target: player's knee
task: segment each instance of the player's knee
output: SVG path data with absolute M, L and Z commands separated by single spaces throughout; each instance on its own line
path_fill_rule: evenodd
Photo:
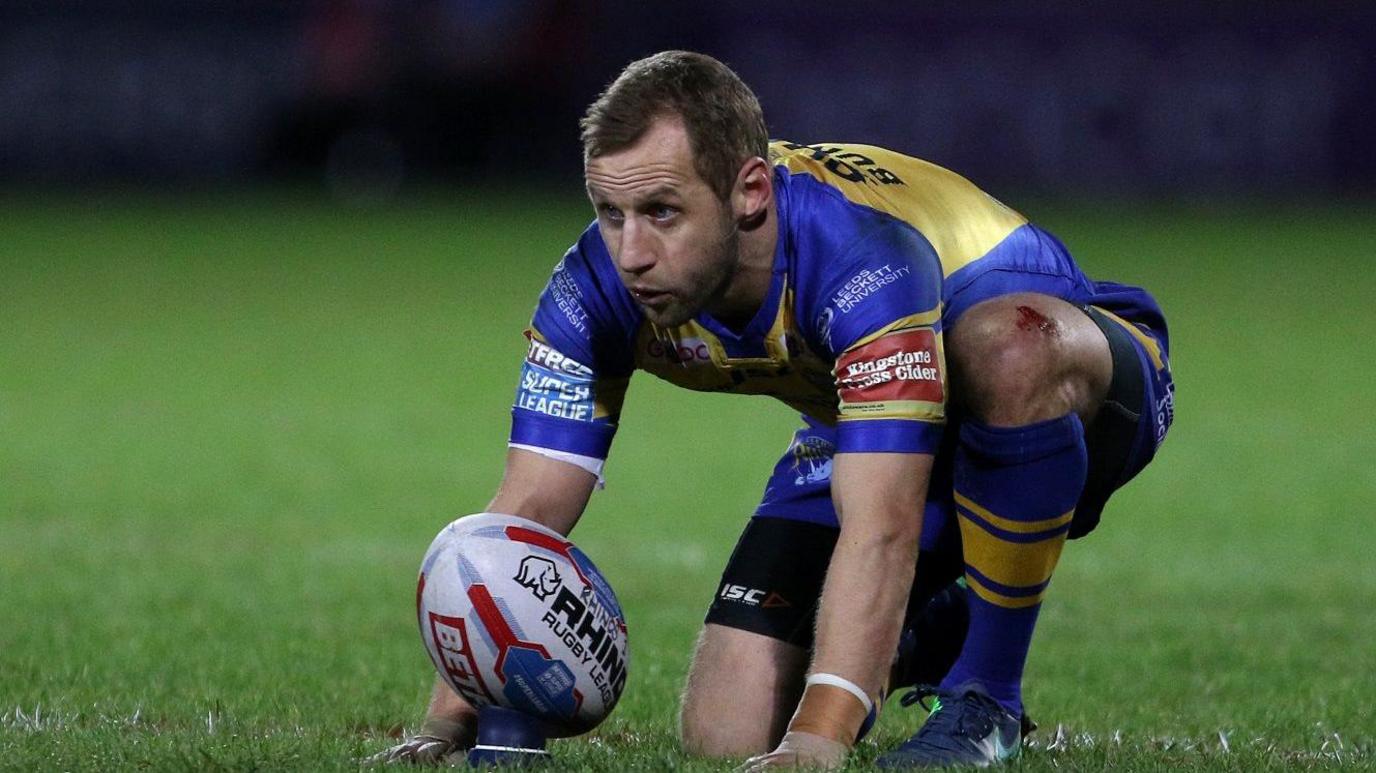
M 685 687 L 679 717 L 680 740 L 685 751 L 695 755 L 713 757 L 742 757 L 770 752 L 780 738 L 799 695 L 807 653 L 800 648 L 756 634 L 709 624 L 700 637 Z
M 685 690 L 679 715 L 679 735 L 683 750 L 690 755 L 706 757 L 744 757 L 765 753 L 772 749 L 776 740 L 768 717 L 757 713 L 739 712 L 737 706 L 723 704 L 720 690 L 693 690 L 693 682 L 690 677 L 689 687 Z
M 680 714 L 679 731 L 682 748 L 687 754 L 704 757 L 739 757 L 752 756 L 770 751 L 770 747 L 763 734 L 753 728 L 737 726 L 738 721 L 750 724 L 751 718 L 735 714 L 730 707 L 719 706 L 709 707 L 685 703 Z
M 978 304 L 963 314 L 947 337 L 953 384 L 965 409 L 982 421 L 998 426 L 1017 426 L 1062 416 L 1073 411 L 1088 417 L 1105 391 L 1111 374 L 1111 359 L 1101 333 L 1078 308 L 1051 296 L 1027 293 L 998 297 Z

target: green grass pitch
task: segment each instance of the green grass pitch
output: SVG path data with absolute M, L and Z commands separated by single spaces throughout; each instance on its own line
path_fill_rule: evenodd
M 0 202 L 0 769 L 350 769 L 418 719 L 432 674 L 414 629 L 413 577 L 428 539 L 450 518 L 482 509 L 498 481 L 525 320 L 550 268 L 589 216 L 579 200 L 545 194 L 432 195 L 382 210 L 346 212 L 290 195 L 7 199 Z M 1376 767 L 1376 464 L 1376 288 L 1369 203 L 1328 206 L 1026 207 L 1069 244 L 1091 275 L 1152 287 L 1170 316 L 1179 393 L 1177 423 L 1157 462 L 1114 500 L 1098 533 L 1067 548 L 1042 618 L 1025 683 L 1029 709 L 1042 726 L 1017 769 Z M 683 757 L 674 740 L 675 707 L 693 638 L 721 567 L 796 419 L 784 406 L 760 399 L 689 394 L 637 376 L 602 491 L 574 535 L 616 586 L 631 625 L 630 684 L 616 714 L 592 735 L 552 745 L 561 767 L 597 770 L 728 769 Z M 859 769 L 921 720 L 893 702 L 853 763 Z

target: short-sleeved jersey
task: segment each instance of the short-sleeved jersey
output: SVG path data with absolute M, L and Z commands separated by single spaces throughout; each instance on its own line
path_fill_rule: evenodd
M 771 143 L 779 234 L 767 298 L 744 329 L 732 330 L 704 312 L 682 325 L 666 329 L 647 321 L 622 283 L 594 222 L 557 265 L 526 331 L 529 345 L 513 410 L 511 443 L 601 459 L 607 456 L 631 374 L 638 369 L 689 389 L 773 396 L 801 412 L 811 422 L 836 427 L 837 452 L 936 452 L 942 435 L 947 389 L 942 339 L 943 323 L 963 310 L 960 288 L 987 271 L 1010 270 L 1048 277 L 1051 286 L 1034 288 L 1083 303 L 1094 295 L 1094 284 L 1083 277 L 1060 242 L 958 175 L 930 163 L 869 145 Z

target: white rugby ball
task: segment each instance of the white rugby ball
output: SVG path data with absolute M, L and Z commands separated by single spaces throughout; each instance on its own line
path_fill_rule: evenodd
M 628 664 L 627 633 L 624 617 L 609 584 L 583 552 L 559 533 L 533 521 L 505 514 L 483 513 L 459 518 L 440 531 L 426 553 L 419 575 L 416 604 L 421 638 L 440 676 L 460 695 L 476 707 L 494 705 L 514 709 L 542 720 L 550 737 L 576 735 L 592 729 L 610 714 L 625 687 Z

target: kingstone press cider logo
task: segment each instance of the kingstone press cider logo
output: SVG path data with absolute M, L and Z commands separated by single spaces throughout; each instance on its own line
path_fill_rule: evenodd
M 589 674 L 605 705 L 611 706 L 624 687 L 626 678 L 624 624 L 602 604 L 590 584 L 584 587 L 582 594 L 577 594 L 569 589 L 553 561 L 539 556 L 526 556 L 522 561 L 513 579 L 531 592 L 536 599 L 547 603 L 540 622 L 559 638 Z
M 852 403 L 897 400 L 911 400 L 941 403 L 944 394 L 935 334 L 931 329 L 914 329 L 889 334 L 843 355 L 836 368 L 838 386 L 843 402 Z
M 934 361 L 930 351 L 900 351 L 887 356 L 871 360 L 849 363 L 846 368 L 845 377 L 850 382 L 854 382 L 858 388 L 862 388 L 894 379 L 903 380 L 934 380 L 938 378 L 936 368 L 931 366 Z

